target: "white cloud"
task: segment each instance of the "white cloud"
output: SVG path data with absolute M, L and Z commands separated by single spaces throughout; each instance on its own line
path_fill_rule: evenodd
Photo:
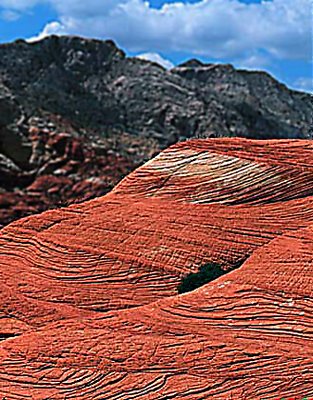
M 12 22 L 18 20 L 20 17 L 20 13 L 12 10 L 6 9 L 0 13 L 0 18 L 1 18 L 9 22 Z
M 255 53 L 247 57 L 243 57 L 240 59 L 233 62 L 236 68 L 251 70 L 257 70 L 267 68 L 271 65 L 271 60 L 269 56 L 268 55 L 266 56 L 262 54 Z
M 64 35 L 68 34 L 68 33 L 60 23 L 56 21 L 55 21 L 46 25 L 43 31 L 38 35 L 27 39 L 28 42 L 35 42 L 40 40 L 46 37 L 54 34 L 57 35 Z
M 140 59 L 151 61 L 157 63 L 167 69 L 171 69 L 175 66 L 174 65 L 170 60 L 163 58 L 160 54 L 156 53 L 145 53 L 135 56 Z
M 22 11 L 30 8 L 40 3 L 42 3 L 47 2 L 44 0 L 0 0 L 0 7 L 1 7 L 8 10 L 18 10 Z
M 299 90 L 311 93 L 312 95 L 313 93 L 313 78 L 311 77 L 303 77 L 296 80 L 293 86 L 293 88 Z
M 308 60 L 311 56 L 311 0 L 264 0 L 259 3 L 246 4 L 238 0 L 202 0 L 192 4 L 180 2 L 166 4 L 160 9 L 153 8 L 148 1 L 138 0 L 90 0 L 86 2 L 79 0 L 42 0 L 50 3 L 58 13 L 58 29 L 55 33 L 66 33 L 102 38 L 113 38 L 121 46 L 133 52 L 154 52 L 159 53 L 177 51 L 212 58 L 226 58 L 239 59 L 243 57 L 247 60 L 260 51 L 265 51 L 273 57 L 281 59 L 297 59 Z M 24 9 L 37 3 L 41 0 L 0 0 L 0 6 L 12 9 Z M 52 28 L 48 26 L 42 34 L 45 34 Z

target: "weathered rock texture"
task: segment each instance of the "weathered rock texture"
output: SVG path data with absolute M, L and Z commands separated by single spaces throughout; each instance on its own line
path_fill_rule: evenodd
M 106 194 L 124 177 L 131 171 L 141 164 L 144 157 L 141 150 L 137 147 L 142 143 L 141 138 L 129 140 L 128 135 L 123 136 L 124 143 L 130 141 L 134 151 L 121 153 L 117 144 L 114 140 L 103 141 L 99 139 L 95 140 L 86 136 L 81 137 L 74 133 L 58 133 L 54 131 L 32 127 L 29 137 L 32 150 L 30 161 L 31 169 L 24 170 L 7 157 L 0 154 L 0 228 L 14 220 L 49 209 L 68 205 L 72 203 L 76 203 Z M 156 149 L 151 142 L 151 147 L 145 149 L 145 156 L 149 158 L 156 153 Z M 14 155 L 14 146 L 8 145 Z
M 78 128 L 95 128 L 98 133 L 110 135 L 122 132 L 152 137 L 164 147 L 182 138 L 202 135 L 231 136 L 240 136 L 256 138 L 307 138 L 312 136 L 309 131 L 312 124 L 312 97 L 308 94 L 290 90 L 266 73 L 237 70 L 230 65 L 203 64 L 192 60 L 169 71 L 157 64 L 139 59 L 127 57 L 112 41 L 89 40 L 76 37 L 60 37 L 52 36 L 32 44 L 20 41 L 0 46 L 0 83 L 6 99 L 10 99 L 10 94 L 14 95 L 16 105 L 19 105 L 19 114 L 25 116 L 21 124 L 26 123 L 28 118 L 37 115 L 60 115 Z M 8 106 L 12 107 L 12 100 Z
M 0 306 L 2 342 L 0 346 L 0 395 L 8 399 L 163 399 L 276 399 L 287 396 L 299 399 L 313 396 L 312 296 L 313 280 L 313 146 L 311 141 L 255 141 L 239 139 L 193 140 L 175 145 L 130 175 L 105 197 L 17 221 L 0 232 Z M 178 296 L 177 288 L 182 277 L 209 261 L 221 264 L 229 273 L 194 291 Z M 240 269 L 231 271 L 233 264 L 246 260 Z
M 204 64 L 193 59 L 169 71 L 154 63 L 126 56 L 112 41 L 89 40 L 76 37 L 60 37 L 52 36 L 36 43 L 21 41 L 0 45 L 0 227 L 18 218 L 49 209 L 105 194 L 125 175 L 170 145 L 188 138 L 201 137 L 240 136 L 257 139 L 278 138 L 312 138 L 312 119 L 313 111 L 312 96 L 306 93 L 290 90 L 266 73 L 237 70 L 230 65 Z M 71 137 L 64 138 L 64 132 Z

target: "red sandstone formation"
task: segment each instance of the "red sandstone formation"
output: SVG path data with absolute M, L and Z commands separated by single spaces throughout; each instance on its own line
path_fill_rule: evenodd
M 32 153 L 26 171 L 17 167 L 9 169 L 10 163 L 8 159 L 2 166 L 0 154 L 0 228 L 17 219 L 50 209 L 84 201 L 105 194 L 113 188 L 122 178 L 139 165 L 138 155 L 135 148 L 133 156 L 128 157 L 125 151 L 122 156 L 110 142 L 99 139 L 99 143 L 87 137 L 79 138 L 73 133 L 62 133 L 31 127 L 29 135 L 32 147 Z M 126 139 L 121 137 L 121 143 L 131 151 L 132 145 L 128 148 L 125 144 Z M 132 144 L 137 145 L 135 139 Z
M 152 399 L 244 399 L 313 398 L 312 298 L 313 276 L 313 144 L 308 141 L 286 141 L 258 142 L 236 139 L 216 139 L 181 143 L 172 147 L 130 175 L 105 197 L 17 221 L 0 231 L 0 280 L 1 292 L 0 398 L 13 399 L 105 399 L 109 400 Z M 241 267 L 189 293 L 178 295 L 177 288 L 182 277 L 206 263 L 215 261 L 230 270 L 235 263 L 246 259 Z

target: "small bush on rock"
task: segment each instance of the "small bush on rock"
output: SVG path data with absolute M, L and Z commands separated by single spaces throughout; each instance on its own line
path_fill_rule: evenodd
M 241 266 L 245 260 L 242 260 L 233 265 L 231 269 L 225 270 L 219 265 L 212 263 L 201 266 L 198 272 L 188 274 L 187 276 L 183 277 L 181 282 L 178 287 L 178 292 L 179 294 L 187 292 L 192 291 L 210 282 L 231 271 L 232 270 L 237 268 Z

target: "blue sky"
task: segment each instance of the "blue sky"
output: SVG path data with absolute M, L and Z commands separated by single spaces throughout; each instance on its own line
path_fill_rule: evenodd
M 257 69 L 266 70 L 291 87 L 312 92 L 312 24 L 311 15 L 312 11 L 311 0 L 152 0 L 148 1 L 134 0 L 0 0 L 0 42 L 8 42 L 20 38 L 36 40 L 49 34 L 68 34 L 107 39 L 112 39 L 130 55 L 139 55 L 145 58 L 157 60 L 169 67 L 190 58 L 197 58 L 205 62 L 229 62 L 240 68 Z

